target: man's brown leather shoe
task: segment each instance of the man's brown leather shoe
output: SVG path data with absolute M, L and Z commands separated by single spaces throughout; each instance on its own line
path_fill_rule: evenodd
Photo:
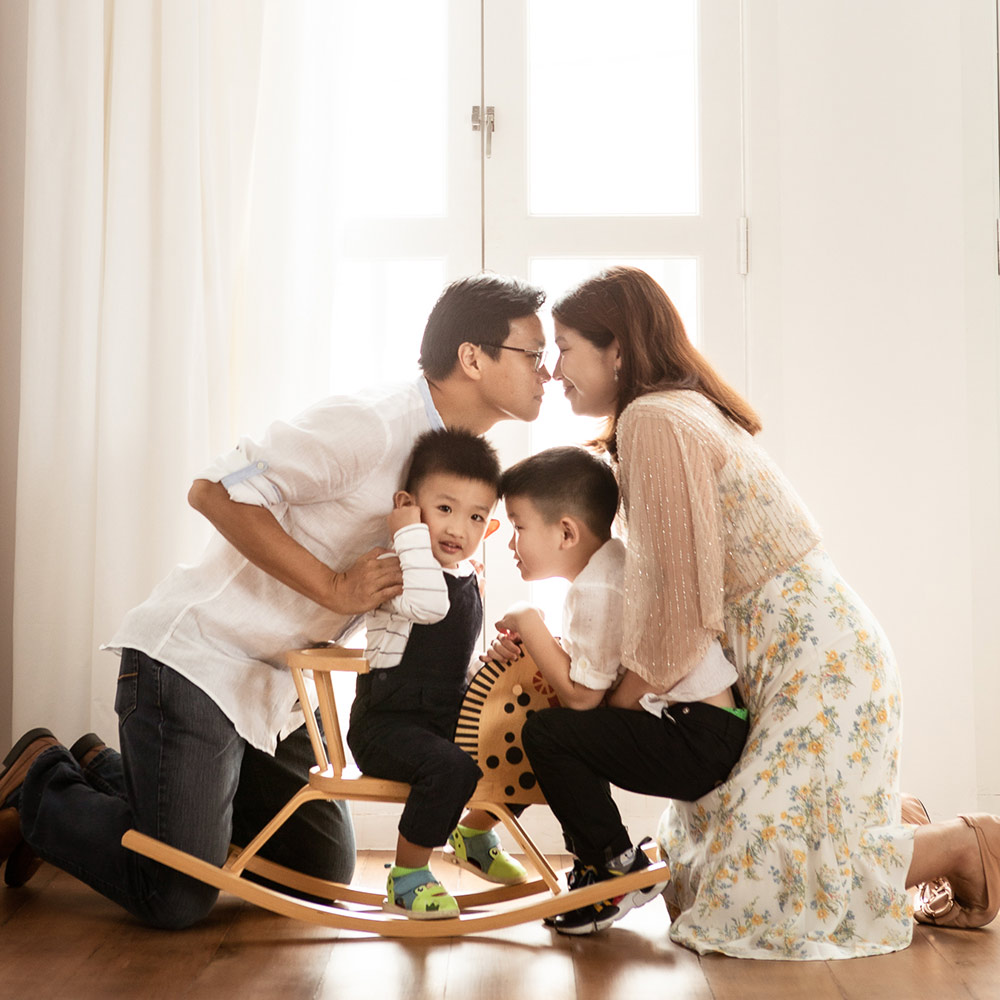
M 24 840 L 21 834 L 18 809 L 12 805 L 3 806 L 20 787 L 31 765 L 40 754 L 49 748 L 62 745 L 48 729 L 37 728 L 25 733 L 12 748 L 3 761 L 4 769 L 0 774 L 0 863 L 6 862 L 4 880 L 8 886 L 21 886 L 36 873 L 41 862 Z

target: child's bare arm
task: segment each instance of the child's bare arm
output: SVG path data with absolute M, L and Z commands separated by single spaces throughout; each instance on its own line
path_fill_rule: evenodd
M 548 683 L 553 687 L 562 706 L 582 710 L 598 707 L 606 692 L 586 687 L 573 681 L 570 676 L 571 658 L 549 631 L 539 610 L 529 605 L 517 605 L 506 613 L 497 626 L 501 634 L 516 634 Z
M 646 693 L 651 693 L 655 690 L 634 672 L 626 669 L 617 687 L 608 696 L 608 706 L 615 707 L 642 710 L 640 700 Z

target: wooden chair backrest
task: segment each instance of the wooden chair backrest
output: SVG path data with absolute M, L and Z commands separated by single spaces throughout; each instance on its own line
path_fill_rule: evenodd
M 314 648 L 289 651 L 286 655 L 286 662 L 291 670 L 301 706 L 310 705 L 308 685 L 305 674 L 311 673 L 316 692 L 322 725 L 326 738 L 325 743 L 319 731 L 314 714 L 308 710 L 304 711 L 306 725 L 317 764 L 321 772 L 331 769 L 335 777 L 340 778 L 346 766 L 344 742 L 336 707 L 336 699 L 331 676 L 334 672 L 368 673 L 369 667 L 364 650 L 332 645 Z

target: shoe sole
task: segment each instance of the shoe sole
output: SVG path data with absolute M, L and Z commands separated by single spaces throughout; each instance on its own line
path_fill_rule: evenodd
M 96 733 L 88 733 L 81 737 L 73 743 L 69 749 L 71 754 L 78 762 L 82 764 L 82 760 L 87 753 L 95 749 L 102 750 L 106 747 L 105 743 Z
M 415 920 L 429 920 L 452 919 L 460 917 L 460 911 L 416 911 L 408 910 L 394 903 L 390 903 L 387 899 L 383 901 L 382 907 L 382 911 Z
M 606 929 L 619 920 L 632 910 L 641 907 L 663 893 L 669 884 L 669 880 L 645 889 L 635 890 L 620 897 L 612 897 L 611 907 L 616 911 L 603 918 L 575 927 L 560 926 L 557 922 L 552 925 L 558 933 L 573 936 L 586 936 Z
M 35 728 L 24 734 L 14 745 L 3 760 L 5 771 L 0 774 L 0 778 L 32 743 L 37 739 L 45 737 L 55 738 L 54 734 L 46 728 Z
M 20 787 L 28 771 L 36 758 L 45 750 L 60 745 L 54 735 L 49 730 L 40 728 L 24 734 L 11 749 L 4 759 L 4 770 L 0 774 L 0 807 Z M 46 741 L 36 752 L 28 756 L 29 750 L 40 741 Z

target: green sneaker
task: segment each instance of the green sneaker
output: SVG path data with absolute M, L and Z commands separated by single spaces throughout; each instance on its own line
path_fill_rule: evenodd
M 452 833 L 444 853 L 446 858 L 490 882 L 507 885 L 519 884 L 527 880 L 527 871 L 521 864 L 507 854 L 502 847 L 498 836 L 494 830 L 480 831 L 459 825 Z
M 433 875 L 428 868 L 409 869 L 386 865 L 390 870 L 387 880 L 387 898 L 383 904 L 383 910 L 403 915 L 411 919 L 438 919 L 459 917 L 460 911 L 457 902 Z

